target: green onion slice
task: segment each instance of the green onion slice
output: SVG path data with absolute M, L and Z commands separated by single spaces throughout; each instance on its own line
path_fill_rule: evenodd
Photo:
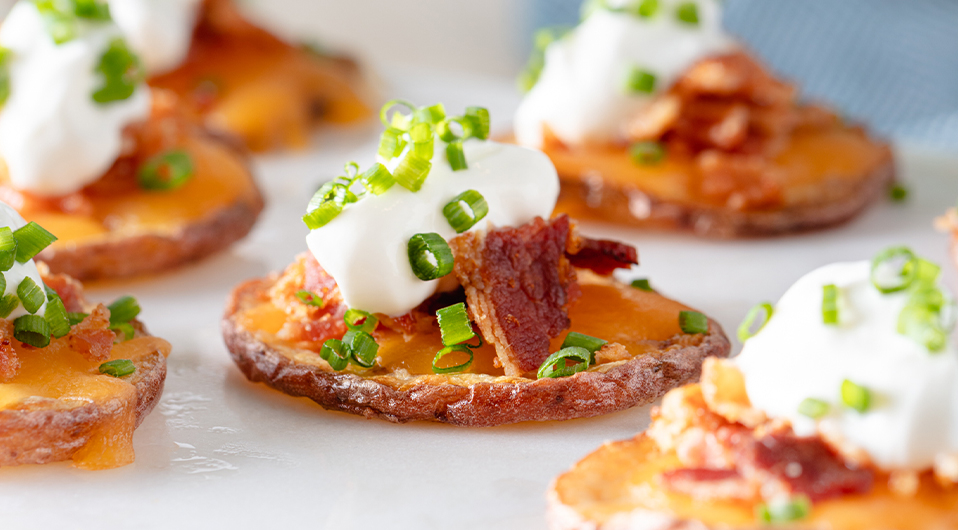
M 810 500 L 804 496 L 797 496 L 787 500 L 757 505 L 755 509 L 756 518 L 761 522 L 774 524 L 800 520 L 807 517 L 811 508 Z
M 294 294 L 302 303 L 306 305 L 320 308 L 324 307 L 325 303 L 323 298 L 314 292 L 307 290 L 299 290 Z
M 121 342 L 134 339 L 136 330 L 130 323 L 116 323 L 109 326 L 108 328 L 119 334 L 114 342 Z
M 833 325 L 837 325 L 839 322 L 838 301 L 839 291 L 836 285 L 832 284 L 822 285 L 822 291 L 823 295 L 822 302 L 822 318 L 824 324 Z
M 7 318 L 19 304 L 20 302 L 16 294 L 6 294 L 0 298 L 0 318 Z
M 648 291 L 650 292 L 654 291 L 650 284 L 648 279 L 644 278 L 636 279 L 631 282 L 631 287 L 644 291 Z
M 445 307 L 436 311 L 437 320 L 440 327 L 442 341 L 445 346 L 451 346 L 465 342 L 472 339 L 476 336 L 466 311 L 466 307 L 464 303 L 460 303 Z
M 635 8 L 635 14 L 643 18 L 651 18 L 659 11 L 660 5 L 658 0 L 642 0 Z
M 633 66 L 628 71 L 625 77 L 624 84 L 624 91 L 633 94 L 639 93 L 648 94 L 653 93 L 656 87 L 657 78 L 655 74 L 649 71 Z
M 335 339 L 329 339 L 324 342 L 320 352 L 321 358 L 328 362 L 332 369 L 336 371 L 340 371 L 347 367 L 350 357 L 349 348 L 341 340 Z
M 490 119 L 489 112 L 485 107 L 467 107 L 464 118 L 468 126 L 471 136 L 485 141 L 489 137 L 490 123 Z
M 590 351 L 582 347 L 573 347 L 563 348 L 549 356 L 540 367 L 537 374 L 537 379 L 546 378 L 555 378 L 571 376 L 578 372 L 584 371 L 589 367 L 592 355 Z M 567 366 L 567 360 L 576 361 L 576 365 Z
M 477 190 L 467 190 L 457 196 L 443 207 L 443 214 L 448 221 L 450 225 L 458 234 L 467 231 L 488 214 L 489 208 L 485 199 Z
M 19 228 L 13 232 L 14 237 L 17 243 L 16 248 L 16 261 L 22 264 L 32 259 L 43 250 L 58 238 L 35 222 L 31 221 L 24 226 Z
M 458 140 L 449 143 L 445 149 L 447 160 L 453 171 L 463 170 L 468 168 L 467 162 L 463 150 L 462 142 Z
M 460 372 L 464 371 L 472 364 L 474 357 L 473 351 L 468 346 L 461 344 L 454 344 L 456 345 L 446 346 L 437 353 L 432 362 L 432 371 L 437 374 L 442 374 Z M 470 356 L 467 361 L 458 365 L 446 367 L 439 367 L 438 362 L 445 356 L 454 352 L 464 353 Z
M 76 325 L 83 321 L 83 320 L 89 316 L 89 313 L 77 312 L 69 312 L 65 314 L 71 327 Z
M 845 378 L 841 385 L 841 400 L 844 405 L 858 412 L 862 413 L 869 409 L 871 399 L 871 393 L 867 388 L 859 385 Z
M 107 49 L 102 55 L 95 71 L 103 75 L 104 81 L 103 85 L 92 93 L 92 99 L 100 105 L 127 99 L 133 94 L 137 86 L 144 78 L 144 71 L 137 56 L 130 50 L 123 38 L 117 37 L 110 42 Z
M 14 338 L 25 344 L 39 348 L 46 347 L 50 342 L 51 329 L 48 323 L 43 317 L 36 315 L 30 314 L 18 317 L 14 321 Z
M 44 292 L 36 282 L 29 277 L 25 277 L 17 287 L 17 294 L 25 310 L 32 314 L 36 313 L 43 304 L 46 298 Z
M 799 405 L 797 411 L 799 414 L 815 419 L 825 416 L 829 411 L 829 404 L 825 401 L 814 398 L 805 398 Z
M 131 296 L 124 296 L 119 298 L 109 305 L 110 316 L 109 320 L 111 324 L 124 323 L 129 322 L 139 315 L 141 309 L 136 299 Z
M 441 121 L 437 126 L 437 133 L 441 140 L 448 142 L 461 141 L 468 136 L 469 123 L 464 119 L 455 117 L 453 118 L 447 118 Z M 453 127 L 450 126 L 454 124 L 458 125 L 460 128 L 460 132 L 455 131 Z
M 419 191 L 423 183 L 430 171 L 432 164 L 428 159 L 421 158 L 412 153 L 407 153 L 394 171 L 394 177 L 397 183 L 413 192 Z
M 870 276 L 872 284 L 883 294 L 904 290 L 913 282 L 917 267 L 911 265 L 917 259 L 913 252 L 907 247 L 891 247 L 886 249 L 872 259 Z
M 698 5 L 694 2 L 686 2 L 679 5 L 676 12 L 677 19 L 681 22 L 692 25 L 699 25 Z
M 896 184 L 890 187 L 889 192 L 890 199 L 895 202 L 902 202 L 906 200 L 909 194 L 909 190 L 904 186 L 900 184 Z
M 137 174 L 139 186 L 145 190 L 158 191 L 169 191 L 182 187 L 194 174 L 194 166 L 191 156 L 186 150 L 177 149 L 156 155 L 147 160 L 140 168 Z
M 428 160 L 432 159 L 434 152 L 434 130 L 430 123 L 418 123 L 410 129 L 409 134 L 410 140 L 413 144 L 413 154 L 422 159 Z
M 55 292 L 47 295 L 47 304 L 45 309 L 44 316 L 50 327 L 51 333 L 55 338 L 60 338 L 66 335 L 70 332 L 71 326 L 66 310 L 61 298 Z
M 768 302 L 763 302 L 750 309 L 743 321 L 738 328 L 737 335 L 740 342 L 742 343 L 759 333 L 769 321 L 773 314 L 774 310 L 773 306 Z M 761 311 L 764 313 L 764 317 L 756 331 L 751 332 L 751 328 Z
M 659 163 L 665 156 L 665 150 L 659 142 L 651 141 L 643 141 L 634 143 L 630 146 L 629 153 L 632 160 L 639 165 L 653 165 Z
M 378 149 L 378 155 L 383 158 L 389 160 L 399 155 L 407 145 L 406 141 L 403 137 L 406 131 L 393 127 L 389 127 L 382 133 Z
M 373 337 L 368 332 L 357 330 L 349 330 L 344 337 L 344 342 L 350 345 L 349 349 L 351 357 L 354 363 L 364 368 L 370 368 L 374 366 L 379 346 Z
M 132 374 L 136 371 L 136 367 L 132 361 L 127 359 L 117 359 L 102 363 L 99 367 L 99 371 L 100 373 L 115 377 L 123 377 Z
M 446 117 L 446 113 L 444 105 L 441 102 L 432 106 L 428 106 L 417 108 L 413 113 L 413 123 L 423 123 L 431 125 L 437 124 Z
M 320 204 L 308 213 L 303 216 L 302 220 L 307 227 L 312 230 L 320 228 L 324 226 L 334 219 L 342 210 L 342 205 L 333 199 Z
M 453 271 L 454 259 L 449 246 L 441 236 L 435 233 L 421 233 L 413 236 L 408 242 L 408 256 L 413 272 L 420 280 L 428 281 L 440 278 Z
M 591 353 L 590 364 L 595 364 L 595 354 L 609 341 L 577 332 L 569 332 L 565 338 L 561 346 L 561 350 L 572 347 L 578 347 L 586 349 Z
M 393 176 L 385 166 L 379 163 L 376 163 L 361 175 L 360 180 L 364 187 L 370 192 L 378 196 L 383 194 L 394 185 L 395 180 Z
M 942 350 L 948 342 L 948 329 L 943 324 L 940 309 L 935 310 L 919 304 L 912 304 L 908 303 L 898 316 L 897 331 L 925 347 L 931 352 L 936 352 Z
M 368 333 L 372 333 L 376 328 L 378 324 L 378 318 L 371 313 L 357 309 L 349 308 L 344 315 L 344 322 L 349 330 L 360 331 Z
M 704 314 L 696 311 L 680 311 L 679 318 L 679 324 L 682 331 L 689 334 L 703 334 L 708 333 L 709 329 L 708 319 Z
M 12 52 L 10 49 L 0 46 L 0 107 L 6 102 L 9 97 L 11 88 L 10 70 L 9 69 Z
M 410 110 L 411 115 L 417 111 L 417 107 L 409 101 L 401 99 L 393 99 L 384 104 L 381 108 L 380 115 L 381 122 L 388 128 L 397 123 L 401 124 L 405 123 L 409 124 L 411 117 L 410 115 L 404 115 L 396 111 L 392 117 L 388 114 L 388 111 L 395 106 L 405 107 Z
M 10 227 L 0 227 L 0 271 L 7 271 L 13 266 L 17 253 L 17 241 Z

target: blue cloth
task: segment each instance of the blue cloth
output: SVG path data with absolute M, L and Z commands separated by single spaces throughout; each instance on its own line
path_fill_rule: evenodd
M 958 143 L 958 6 L 956 0 L 726 0 L 724 10 L 724 25 L 779 75 L 797 82 L 803 97 L 829 103 L 849 118 L 867 124 L 872 132 L 896 141 L 956 151 Z M 551 25 L 574 25 L 579 19 L 579 0 L 530 0 L 528 29 Z

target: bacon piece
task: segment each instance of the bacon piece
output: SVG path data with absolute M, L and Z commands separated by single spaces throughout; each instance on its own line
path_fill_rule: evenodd
M 277 335 L 287 340 L 321 342 L 331 338 L 341 337 L 347 331 L 343 318 L 346 308 L 338 287 L 334 279 L 324 270 L 310 253 L 303 253 L 286 270 L 269 293 L 277 307 L 283 307 L 289 318 Z M 323 300 L 322 307 L 306 305 L 296 297 L 296 292 L 302 289 L 313 292 Z
M 489 231 L 484 235 L 474 232 L 459 236 L 449 242 L 455 257 L 454 272 L 465 290 L 468 304 L 485 338 L 494 345 L 507 376 L 520 376 L 536 370 L 549 355 L 549 341 L 571 326 L 566 307 L 580 294 L 575 271 L 564 254 L 570 229 L 569 217 L 561 215 L 548 222 L 538 218 L 518 228 L 502 228 Z
M 78 281 L 69 276 L 61 274 L 51 274 L 44 264 L 38 263 L 44 284 L 55 291 L 59 296 L 63 302 L 67 312 L 83 312 L 83 287 Z
M 20 362 L 15 349 L 12 343 L 13 329 L 12 323 L 8 320 L 4 319 L 0 319 L 0 383 L 15 377 L 20 367 Z
M 114 341 L 116 337 L 115 332 L 109 329 L 109 310 L 102 304 L 98 304 L 83 321 L 73 327 L 67 337 L 71 348 L 79 353 L 89 361 L 104 361 L 109 359 Z
M 577 248 L 572 253 L 570 249 L 572 243 L 568 242 L 566 256 L 574 267 L 587 269 L 604 276 L 609 275 L 618 268 L 628 268 L 639 263 L 636 248 L 630 245 L 610 240 L 601 240 L 582 237 L 576 237 L 574 244 Z

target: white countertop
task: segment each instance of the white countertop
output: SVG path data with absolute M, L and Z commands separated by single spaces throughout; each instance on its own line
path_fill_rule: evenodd
M 305 247 L 306 229 L 299 220 L 313 190 L 355 156 L 362 166 L 372 160 L 379 128 L 373 125 L 321 132 L 311 152 L 258 158 L 255 164 L 269 204 L 253 234 L 235 248 L 196 265 L 153 278 L 89 288 L 89 298 L 108 301 L 127 293 L 137 296 L 143 308 L 141 318 L 151 331 L 173 343 L 165 394 L 135 435 L 136 462 L 120 469 L 93 472 L 74 469 L 69 463 L 0 469 L 0 528 L 238 528 L 304 526 L 327 529 L 393 528 L 397 529 L 544 528 L 544 493 L 551 479 L 606 440 L 630 437 L 648 424 L 649 406 L 592 419 L 475 429 L 425 423 L 398 425 L 324 410 L 306 399 L 289 397 L 259 384 L 249 383 L 232 363 L 220 338 L 219 323 L 226 295 L 237 282 L 283 268 Z M 585 232 L 637 244 L 641 265 L 635 275 L 648 277 L 663 293 L 698 308 L 720 321 L 732 338 L 744 313 L 759 300 L 776 300 L 801 274 L 829 262 L 868 258 L 887 245 L 904 244 L 940 263 L 955 290 L 957 276 L 948 254 L 948 237 L 933 230 L 932 219 L 957 203 L 957 159 L 955 153 L 940 154 L 905 148 L 899 150 L 900 173 L 912 192 L 906 204 L 881 203 L 845 227 L 773 240 L 711 241 L 670 233 L 652 233 L 586 224 Z M 387 95 L 428 105 L 442 100 L 453 113 L 468 105 L 489 106 L 496 130 L 504 130 L 518 101 L 512 80 L 387 71 Z

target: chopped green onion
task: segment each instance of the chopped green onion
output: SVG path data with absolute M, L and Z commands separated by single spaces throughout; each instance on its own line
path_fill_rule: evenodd
M 24 226 L 19 228 L 13 232 L 14 237 L 17 243 L 16 250 L 16 261 L 22 264 L 32 259 L 43 250 L 58 238 L 33 221 L 31 221 Z
M 654 92 L 657 79 L 655 74 L 649 71 L 633 66 L 627 73 L 624 82 L 624 90 L 628 93 L 644 93 L 648 94 Z
M 437 320 L 440 327 L 442 341 L 445 346 L 451 346 L 465 342 L 475 337 L 476 335 L 467 314 L 465 305 L 463 302 L 442 308 L 436 311 Z
M 99 371 L 100 373 L 115 377 L 123 377 L 132 374 L 136 371 L 136 367 L 132 361 L 127 359 L 117 359 L 102 363 L 99 367 Z
M 418 123 L 411 128 L 409 132 L 410 139 L 413 144 L 412 153 L 421 159 L 430 160 L 434 154 L 434 131 L 432 126 L 427 123 Z
M 44 291 L 40 288 L 34 280 L 29 277 L 25 277 L 17 287 L 17 294 L 25 310 L 32 314 L 36 313 L 44 303 L 45 299 Z
M 31 314 L 18 317 L 14 321 L 14 338 L 22 343 L 39 348 L 46 347 L 50 342 L 50 337 L 51 331 L 48 323 L 43 317 L 36 315 Z
M 88 313 L 78 312 L 68 312 L 66 315 L 69 323 L 71 327 L 77 325 L 82 321 L 90 315 Z
M 694 2 L 686 2 L 681 4 L 677 8 L 676 14 L 678 20 L 687 24 L 694 25 L 699 25 L 699 17 L 697 4 Z
M 456 345 L 446 346 L 437 353 L 432 362 L 432 369 L 435 374 L 444 374 L 464 371 L 472 364 L 474 357 L 473 351 L 465 345 L 461 344 L 454 344 Z M 454 352 L 458 352 L 468 354 L 470 358 L 465 362 L 458 365 L 447 367 L 439 367 L 437 363 L 445 356 Z
M 320 228 L 324 226 L 335 218 L 342 210 L 342 206 L 334 201 L 329 201 L 321 204 L 316 208 L 302 217 L 302 220 L 308 228 L 312 230 Z
M 465 119 L 453 117 L 455 118 L 446 118 L 437 125 L 437 133 L 441 140 L 448 142 L 453 142 L 458 140 L 462 140 L 468 135 L 466 135 L 469 125 L 465 125 Z M 459 134 L 450 126 L 453 124 L 457 124 L 461 130 Z
M 184 185 L 194 174 L 194 166 L 191 156 L 187 151 L 178 149 L 156 155 L 147 160 L 140 168 L 137 174 L 138 184 L 142 189 L 154 191 L 168 191 L 176 189 Z
M 135 336 L 135 328 L 131 324 L 127 323 L 115 323 L 117 324 L 112 324 L 108 327 L 115 332 L 120 334 L 115 342 L 121 342 L 133 339 Z
M 358 365 L 364 368 L 370 368 L 374 366 L 379 346 L 373 337 L 368 332 L 357 330 L 349 330 L 344 337 L 344 342 L 349 344 L 351 359 Z
M 17 241 L 10 227 L 0 227 L 0 271 L 7 271 L 13 266 L 17 253 Z
M 467 162 L 463 150 L 462 141 L 451 141 L 447 146 L 445 150 L 448 163 L 453 171 L 463 170 L 468 168 Z
M 745 318 L 738 328 L 737 336 L 741 343 L 758 334 L 769 321 L 773 314 L 774 310 L 773 305 L 767 302 L 763 302 L 752 307 L 748 312 Z M 762 310 L 764 313 L 764 319 L 760 324 L 756 331 L 751 332 L 751 328 L 758 315 Z
M 650 18 L 656 15 L 660 7 L 658 0 L 642 0 L 639 4 L 635 6 L 635 14 L 643 18 Z
M 629 153 L 631 158 L 637 165 L 654 165 L 660 162 L 665 157 L 665 151 L 663 147 L 659 142 L 651 141 L 643 141 L 630 144 Z
M 807 517 L 810 511 L 811 507 L 809 499 L 804 496 L 797 496 L 787 500 L 757 505 L 755 509 L 757 519 L 764 523 L 784 523 L 803 519 Z
M 133 94 L 137 86 L 145 77 L 138 58 L 129 48 L 123 38 L 117 37 L 110 42 L 107 49 L 101 57 L 95 71 L 103 75 L 105 84 L 93 93 L 92 98 L 97 104 L 104 104 L 127 99 Z
M 109 5 L 98 0 L 73 0 L 74 13 L 77 17 L 97 21 L 110 21 L 111 17 Z
M 394 171 L 394 177 L 397 183 L 413 192 L 419 191 L 432 166 L 430 160 L 421 158 L 412 153 L 407 153 Z
M 389 160 L 399 155 L 406 146 L 407 142 L 403 137 L 406 131 L 392 127 L 388 127 L 381 135 L 381 139 L 378 148 L 378 155 L 383 158 Z
M 395 106 L 400 106 L 407 107 L 412 113 L 417 111 L 417 107 L 408 101 L 400 99 L 395 99 L 387 102 L 381 107 L 380 116 L 381 121 L 385 126 L 390 127 L 395 123 L 408 123 L 410 119 L 410 116 L 405 116 L 396 111 L 392 117 L 388 116 L 388 111 Z
M 916 282 L 923 284 L 930 284 L 935 283 L 939 278 L 941 269 L 938 265 L 918 256 L 917 258 L 908 264 L 907 267 L 910 268 Z
M 917 258 L 910 249 L 905 247 L 889 247 L 872 259 L 870 276 L 872 284 L 882 293 L 890 293 L 906 289 L 913 282 L 917 267 L 910 266 Z M 889 278 L 892 268 L 898 268 L 893 278 Z
M 450 225 L 458 234 L 467 231 L 488 214 L 489 208 L 485 199 L 477 190 L 467 190 L 457 196 L 443 207 L 443 214 L 448 221 Z
M 10 69 L 9 68 L 11 59 L 13 54 L 10 49 L 0 46 L 0 107 L 3 106 L 9 97 L 11 89 Z
M 841 399 L 844 405 L 863 414 L 869 408 L 871 401 L 871 394 L 868 389 L 849 380 L 845 379 L 841 385 Z
M 829 410 L 829 404 L 825 401 L 814 398 L 805 398 L 799 405 L 797 411 L 799 414 L 816 419 L 826 415 Z
M 948 333 L 941 321 L 940 308 L 935 310 L 919 305 L 907 304 L 898 316 L 897 331 L 925 347 L 931 352 L 941 351 L 947 344 Z
M 822 285 L 822 291 L 823 295 L 822 302 L 822 318 L 824 324 L 835 325 L 839 323 L 838 304 L 838 297 L 839 291 L 836 285 L 832 284 Z
M 67 316 L 66 310 L 62 300 L 55 292 L 47 294 L 47 304 L 45 309 L 44 316 L 50 327 L 52 335 L 57 338 L 61 338 L 69 333 L 71 328 L 70 322 Z
M 1 273 L 0 274 L 0 293 L 4 293 L 6 290 L 6 280 L 5 276 Z
M 485 140 L 489 137 L 490 123 L 489 111 L 483 107 L 477 107 L 467 107 L 464 119 L 469 124 L 470 135 L 481 140 Z
M 538 80 L 544 66 L 545 52 L 548 46 L 554 42 L 564 37 L 572 29 L 568 27 L 553 27 L 551 28 L 542 28 L 536 31 L 534 35 L 534 46 L 527 64 L 523 72 L 518 76 L 517 81 L 519 87 L 522 92 L 526 92 L 533 88 Z
M 586 349 L 591 353 L 590 364 L 595 364 L 595 354 L 609 341 L 577 332 L 569 332 L 565 338 L 561 346 L 561 350 L 571 347 L 578 347 Z
M 446 116 L 445 106 L 441 103 L 427 107 L 421 107 L 415 110 L 413 114 L 413 123 L 424 123 L 432 125 L 441 122 Z
M 344 313 L 344 321 L 349 330 L 360 331 L 371 333 L 375 330 L 378 324 L 378 318 L 371 313 L 357 309 L 351 308 Z
M 323 298 L 314 292 L 307 290 L 299 290 L 294 294 L 302 303 L 306 305 L 320 308 L 324 307 L 325 303 Z
M 373 194 L 378 196 L 384 193 L 395 184 L 393 176 L 385 166 L 379 163 L 376 163 L 361 175 L 360 180 L 364 187 Z
M 328 362 L 332 369 L 336 371 L 340 371 L 347 367 L 350 357 L 349 348 L 341 340 L 335 339 L 329 339 L 324 342 L 320 352 L 321 358 Z
M 408 256 L 413 272 L 420 280 L 427 281 L 437 279 L 447 275 L 453 270 L 454 260 L 451 250 L 445 240 L 436 233 L 421 233 L 413 236 L 408 242 Z
M 564 348 L 550 355 L 538 369 L 537 379 L 566 377 L 585 370 L 589 367 L 592 355 L 590 351 L 582 347 L 573 346 L 575 347 Z M 567 366 L 568 359 L 577 362 L 574 366 Z
M 124 323 L 131 321 L 140 313 L 141 309 L 136 299 L 131 296 L 124 296 L 119 298 L 109 305 L 110 316 L 109 320 L 111 324 Z
M 19 304 L 19 298 L 14 294 L 6 294 L 0 298 L 0 318 L 7 318 Z
M 909 193 L 907 188 L 900 184 L 896 184 L 890 187 L 889 192 L 890 199 L 895 202 L 901 202 L 907 199 Z
M 648 279 L 644 278 L 636 279 L 631 282 L 631 287 L 644 291 L 652 292 L 653 290 L 650 284 Z
M 704 314 L 694 311 L 680 311 L 679 318 L 679 324 L 681 329 L 684 333 L 695 334 L 703 334 L 708 333 L 709 329 L 708 319 Z

